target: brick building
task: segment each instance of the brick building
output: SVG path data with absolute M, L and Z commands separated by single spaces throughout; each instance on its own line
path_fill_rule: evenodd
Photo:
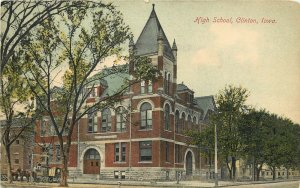
M 34 136 L 32 132 L 33 131 L 24 131 L 22 135 L 17 138 L 12 144 L 10 148 L 11 158 L 11 166 L 13 171 L 16 171 L 17 169 L 30 170 L 31 162 L 31 157 L 32 151 L 34 144 Z M 1 174 L 5 174 L 7 173 L 8 165 L 6 153 L 5 148 L 2 143 L 0 143 L 1 153 L 1 165 L 0 170 Z M 10 131 L 10 135 L 12 135 L 12 137 L 20 132 L 22 120 L 21 122 L 18 120 L 14 120 Z M 3 127 L 5 123 L 5 120 L 1 120 L 0 123 L 0 128 L 1 132 L 2 132 L 4 128 Z
M 132 86 L 124 96 L 123 100 L 112 109 L 107 108 L 95 113 L 88 114 L 80 120 L 79 125 L 74 132 L 70 155 L 69 171 L 71 176 L 94 176 L 98 178 L 152 179 L 176 179 L 176 174 L 180 173 L 185 176 L 196 176 L 208 169 L 208 163 L 206 159 L 201 158 L 197 147 L 188 145 L 189 137 L 185 136 L 184 132 L 189 129 L 201 129 L 205 124 L 209 115 L 215 108 L 213 97 L 194 97 L 194 92 L 183 83 L 177 84 L 177 62 L 177 47 L 174 39 L 172 48 L 159 21 L 153 6 L 150 16 L 136 42 L 130 41 L 129 52 L 139 56 L 146 56 L 152 59 L 152 64 L 160 70 L 161 76 L 155 81 L 146 80 Z M 40 161 L 44 164 L 46 160 L 51 165 L 60 165 L 60 149 L 56 138 L 48 135 L 52 132 L 48 118 L 44 117 L 41 123 L 37 123 L 36 130 L 37 136 L 35 141 L 48 143 L 48 148 L 46 153 L 49 157 Z M 122 81 L 124 77 L 130 77 L 134 71 L 129 70 L 127 75 L 116 75 L 97 81 L 98 85 L 94 86 L 93 91 L 86 103 L 93 103 L 98 97 L 102 97 L 114 91 Z M 40 148 L 36 148 L 35 153 L 40 152 Z M 45 129 L 50 126 L 50 130 Z

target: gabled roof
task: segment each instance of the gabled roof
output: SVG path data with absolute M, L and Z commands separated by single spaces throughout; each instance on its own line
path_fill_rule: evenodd
M 101 71 L 89 78 L 89 80 L 93 80 L 96 82 L 91 82 L 90 84 L 96 83 L 100 83 L 105 89 L 101 96 L 102 97 L 112 96 L 122 89 L 126 81 L 130 79 L 130 76 L 128 72 L 128 66 L 127 64 L 125 65 L 119 65 L 119 66 L 112 68 L 114 67 L 107 68 Z M 114 70 L 114 68 L 118 69 L 119 70 Z
M 160 23 L 157 16 L 154 8 L 154 4 L 153 3 L 153 8 L 149 18 L 140 35 L 135 45 L 136 49 L 136 55 L 144 55 L 157 54 L 158 52 L 158 43 L 157 39 L 159 34 L 161 32 L 164 45 L 164 54 L 169 58 L 172 60 L 175 60 L 171 47 Z
M 194 98 L 194 102 L 195 100 L 197 104 L 197 107 L 203 109 L 204 113 L 203 115 L 204 119 L 206 117 L 208 112 L 211 111 L 215 111 L 216 109 L 215 100 L 214 102 L 214 97 L 212 96 L 205 96 L 201 97 L 198 97 Z
M 186 90 L 191 92 L 194 93 L 194 91 L 193 91 L 186 86 L 185 84 L 181 83 L 182 84 L 177 84 L 177 92 L 179 92 L 186 91 Z

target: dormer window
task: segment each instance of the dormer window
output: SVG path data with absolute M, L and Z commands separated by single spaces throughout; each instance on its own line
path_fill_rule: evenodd
M 91 97 L 96 97 L 97 92 L 97 88 L 95 87 L 91 88 L 88 89 L 90 90 L 89 97 L 93 98 Z
M 152 81 L 148 80 L 149 81 L 143 81 L 145 80 L 141 81 L 141 94 L 150 93 L 152 93 L 153 92 L 153 88 Z

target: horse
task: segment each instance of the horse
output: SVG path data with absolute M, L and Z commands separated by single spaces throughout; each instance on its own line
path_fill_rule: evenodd
M 23 181 L 24 175 L 26 178 L 27 182 L 29 182 L 30 174 L 30 172 L 25 170 L 23 170 L 19 168 L 14 172 L 12 172 L 12 176 L 13 176 L 15 181 L 18 181 L 18 177 L 20 176 L 20 181 Z

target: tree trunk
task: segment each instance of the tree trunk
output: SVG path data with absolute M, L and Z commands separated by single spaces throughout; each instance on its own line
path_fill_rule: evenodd
M 68 177 L 68 161 L 67 157 L 63 157 L 63 165 L 61 175 L 60 186 L 63 187 L 67 187 L 68 185 L 67 179 Z
M 236 158 L 234 157 L 232 157 L 232 177 L 235 182 L 236 179 Z
M 258 167 L 256 171 L 256 181 L 259 181 L 260 177 L 260 172 L 262 168 L 262 166 L 260 167 Z
M 276 178 L 276 171 L 274 166 L 272 170 L 273 176 L 273 180 L 277 179 Z
M 226 159 L 226 163 L 229 174 L 229 179 L 232 180 L 232 167 L 230 168 L 228 159 Z M 228 157 L 227 156 L 227 158 L 228 158 Z
M 9 184 L 10 182 L 10 185 L 13 181 L 12 173 L 11 162 L 10 147 L 11 146 L 5 146 L 6 153 L 7 159 L 7 163 L 8 167 L 7 172 L 7 180 Z

